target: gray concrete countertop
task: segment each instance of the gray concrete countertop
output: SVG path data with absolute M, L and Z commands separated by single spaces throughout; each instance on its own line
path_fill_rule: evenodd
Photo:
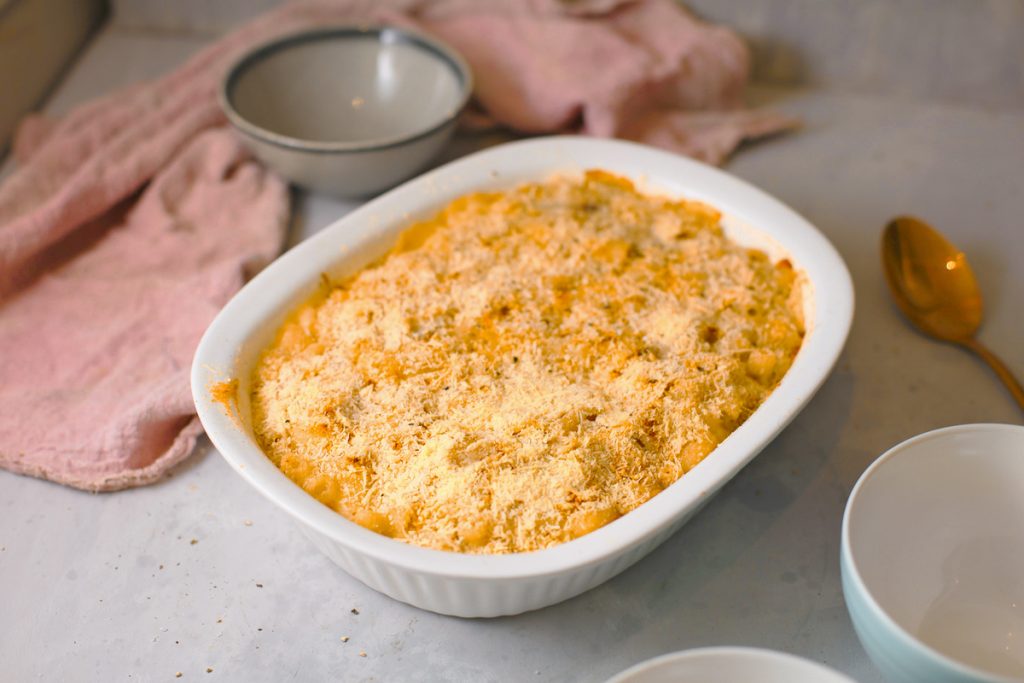
M 295 524 L 237 477 L 206 441 L 167 481 L 118 494 L 92 495 L 0 471 L 0 678 L 7 680 L 176 680 L 207 680 L 597 681 L 650 656 L 705 645 L 750 645 L 787 651 L 825 663 L 865 683 L 881 681 L 852 631 L 839 584 L 838 531 L 846 497 L 857 477 L 877 455 L 900 440 L 932 428 L 970 422 L 1021 422 L 1021 415 L 989 369 L 963 351 L 924 339 L 906 326 L 886 297 L 877 250 L 881 226 L 896 213 L 915 213 L 933 222 L 966 250 L 982 282 L 987 308 L 981 339 L 1024 374 L 1024 334 L 1019 301 L 1024 289 L 1024 113 L 822 90 L 760 89 L 756 97 L 806 120 L 804 130 L 745 148 L 726 168 L 795 207 L 832 240 L 850 267 L 857 291 L 857 313 L 847 349 L 817 397 L 777 439 L 682 530 L 640 563 L 606 584 L 563 604 L 516 617 L 466 621 L 420 611 L 373 592 L 335 567 L 300 534 Z M 202 40 L 107 29 L 92 43 L 48 107 L 57 113 L 105 89 L 165 71 L 202 44 Z M 325 226 L 354 205 L 308 196 L 299 198 L 293 241 Z M 453 154 L 489 141 L 463 138 Z

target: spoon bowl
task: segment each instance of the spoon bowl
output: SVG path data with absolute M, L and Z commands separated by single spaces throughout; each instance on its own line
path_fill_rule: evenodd
M 883 270 L 895 301 L 902 312 L 921 331 L 940 340 L 960 345 L 976 353 L 992 367 L 1024 411 L 1024 390 L 1005 364 L 974 338 L 983 317 L 983 300 L 977 281 L 964 253 L 928 224 L 914 217 L 902 216 L 892 220 L 885 228 L 882 239 Z

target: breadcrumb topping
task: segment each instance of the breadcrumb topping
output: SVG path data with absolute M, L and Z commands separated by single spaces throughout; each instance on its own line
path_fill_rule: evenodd
M 271 460 L 297 484 L 342 515 L 376 532 L 425 547 L 470 553 L 515 553 L 545 548 L 584 535 L 639 506 L 698 464 L 763 402 L 790 366 L 804 335 L 800 286 L 788 260 L 773 264 L 763 252 L 738 246 L 723 235 L 717 211 L 702 203 L 640 194 L 628 179 L 590 170 L 580 178 L 560 177 L 500 192 L 471 194 L 455 200 L 433 219 L 412 226 L 386 258 L 300 308 L 286 322 L 255 368 L 251 407 L 257 439 Z
M 237 397 L 238 383 L 238 379 L 230 379 L 230 380 L 214 383 L 208 387 L 212 400 L 217 403 L 221 404 L 227 414 L 231 416 Z

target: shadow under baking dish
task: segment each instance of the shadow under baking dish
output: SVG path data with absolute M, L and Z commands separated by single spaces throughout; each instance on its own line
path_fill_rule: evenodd
M 465 157 L 412 180 L 359 208 L 284 255 L 250 282 L 218 315 L 200 342 L 192 367 L 192 389 L 197 411 L 212 442 L 235 470 L 260 492 L 299 521 L 301 528 L 326 555 L 365 584 L 394 598 L 431 611 L 460 616 L 494 616 L 519 613 L 563 601 L 605 581 L 640 559 L 674 532 L 793 419 L 828 376 L 845 342 L 853 315 L 853 287 L 844 262 L 821 233 L 785 205 L 735 177 L 695 161 L 633 143 L 577 137 L 549 137 L 509 143 Z M 631 178 L 642 191 L 705 201 L 721 211 L 724 230 L 737 243 L 765 250 L 773 259 L 788 257 L 804 280 L 807 334 L 790 371 L 758 410 L 695 468 L 649 501 L 611 523 L 578 539 L 536 552 L 505 555 L 470 555 L 416 547 L 366 530 L 318 502 L 276 468 L 255 443 L 249 421 L 250 376 L 253 365 L 288 313 L 317 290 L 323 272 L 334 280 L 350 276 L 386 253 L 409 222 L 431 215 L 458 196 L 475 191 L 499 189 L 561 173 L 575 173 L 594 167 Z M 231 377 L 238 380 L 237 413 L 227 414 L 211 393 L 212 386 Z

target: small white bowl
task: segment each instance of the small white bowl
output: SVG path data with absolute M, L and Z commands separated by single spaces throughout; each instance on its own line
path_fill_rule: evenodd
M 338 27 L 313 30 L 282 38 L 253 49 L 228 70 L 220 91 L 220 101 L 228 119 L 258 158 L 291 181 L 312 190 L 343 197 L 360 197 L 381 191 L 413 175 L 435 157 L 449 139 L 458 115 L 471 96 L 472 78 L 469 67 L 456 52 L 439 41 L 420 34 L 389 27 Z
M 672 653 L 643 662 L 613 677 L 607 683 L 847 683 L 854 683 L 850 679 L 822 665 L 788 654 L 769 650 L 741 647 L 711 647 Z
M 865 471 L 850 495 L 843 520 L 841 554 L 843 590 L 854 627 L 872 660 L 892 682 L 985 683 L 1024 681 L 1024 426 L 981 424 L 946 428 L 919 435 L 890 449 Z

